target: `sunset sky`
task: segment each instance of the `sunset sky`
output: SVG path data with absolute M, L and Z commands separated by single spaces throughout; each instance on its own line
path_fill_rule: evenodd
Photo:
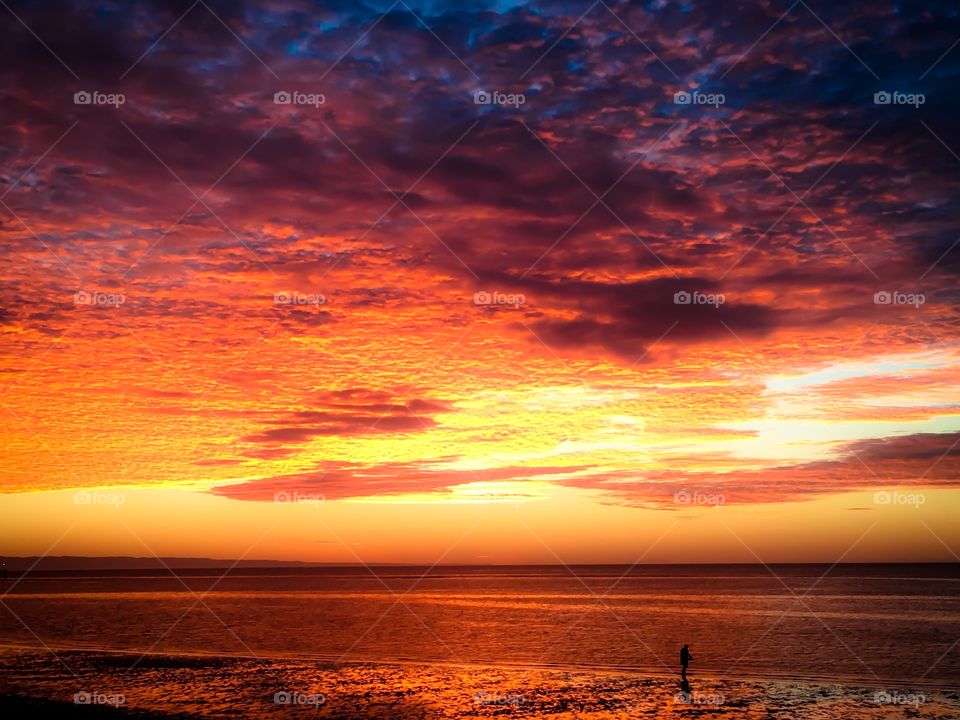
M 954 3 L 761 2 L 431 2 L 186 1 L 177 3 L 11 2 L 0 9 L 0 244 L 1 554 L 192 556 L 337 562 L 636 562 L 955 560 L 960 549 L 960 328 L 958 314 L 960 159 L 960 9 Z

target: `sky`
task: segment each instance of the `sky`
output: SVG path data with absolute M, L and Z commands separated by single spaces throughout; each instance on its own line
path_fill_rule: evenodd
M 0 397 L 2 554 L 189 556 L 371 563 L 957 561 L 960 428 L 958 272 L 960 9 L 948 2 L 431 2 L 197 2 L 175 3 L 9 2 L 0 31 Z

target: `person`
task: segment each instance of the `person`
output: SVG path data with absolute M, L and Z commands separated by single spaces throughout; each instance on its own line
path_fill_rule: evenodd
M 684 681 L 686 681 L 686 675 L 688 664 L 693 658 L 689 651 L 688 645 L 684 644 L 680 651 L 681 676 Z

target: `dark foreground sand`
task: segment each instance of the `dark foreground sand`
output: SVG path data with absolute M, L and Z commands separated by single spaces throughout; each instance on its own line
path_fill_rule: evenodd
M 361 719 L 370 718 L 580 718 L 599 719 L 708 718 L 715 720 L 855 720 L 870 718 L 908 718 L 945 720 L 960 718 L 960 693 L 926 688 L 848 686 L 756 680 L 694 679 L 690 698 L 678 697 L 675 678 L 550 669 L 500 668 L 486 666 L 349 663 L 339 665 L 303 660 L 264 660 L 210 656 L 151 655 L 136 662 L 138 655 L 73 650 L 52 652 L 4 648 L 0 649 L 0 717 L 151 718 L 275 718 L 284 717 Z

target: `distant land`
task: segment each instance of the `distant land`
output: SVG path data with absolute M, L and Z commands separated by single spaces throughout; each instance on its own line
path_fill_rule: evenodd
M 140 557 L 110 556 L 100 557 L 68 556 L 22 557 L 0 556 L 0 567 L 10 572 L 22 572 L 32 568 L 32 572 L 111 570 L 163 570 L 167 568 L 190 569 L 225 569 L 232 566 L 238 568 L 316 567 L 322 564 L 297 561 L 257 560 L 242 560 L 238 561 L 225 559 L 178 557 Z

